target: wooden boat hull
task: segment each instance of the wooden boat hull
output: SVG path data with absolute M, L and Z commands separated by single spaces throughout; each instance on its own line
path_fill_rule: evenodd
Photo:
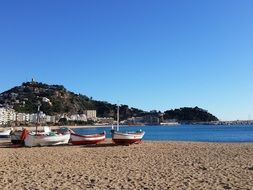
M 145 133 L 146 132 L 141 131 L 133 132 L 124 132 L 112 131 L 112 139 L 115 144 L 128 145 L 128 144 L 139 143 L 141 142 L 143 137 Z
M 73 133 L 71 133 L 70 142 L 74 145 L 84 145 L 93 144 L 97 144 L 105 140 L 106 136 L 106 133 L 105 132 L 100 134 L 84 135 L 80 135 Z
M 40 146 L 48 146 L 59 145 L 68 144 L 70 137 L 70 133 L 66 134 L 56 134 L 52 136 L 45 135 L 41 135 L 29 134 L 28 135 L 25 139 L 25 146 L 29 147 Z

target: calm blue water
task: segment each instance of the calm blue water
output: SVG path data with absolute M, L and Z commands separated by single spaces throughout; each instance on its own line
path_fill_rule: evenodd
M 119 131 L 135 131 L 141 129 L 146 132 L 145 137 L 144 135 L 144 140 L 163 141 L 186 141 L 209 142 L 253 142 L 253 125 L 237 125 L 233 126 L 219 125 L 220 126 L 212 125 L 181 125 L 177 126 L 141 126 L 121 127 Z M 107 134 L 107 138 L 112 138 L 110 133 L 111 127 L 104 127 L 102 128 L 93 128 L 83 129 L 85 128 L 74 129 L 75 132 L 81 134 L 86 134 L 99 133 L 105 131 Z

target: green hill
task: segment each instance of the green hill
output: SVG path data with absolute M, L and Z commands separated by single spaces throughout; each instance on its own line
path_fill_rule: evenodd
M 69 115 L 74 114 L 82 114 L 86 110 L 97 110 L 97 117 L 112 117 L 116 119 L 116 115 L 117 105 L 102 101 L 98 101 L 81 94 L 76 94 L 67 90 L 64 86 L 60 85 L 50 85 L 38 82 L 32 81 L 30 82 L 24 82 L 21 86 L 17 86 L 11 89 L 0 94 L 0 105 L 13 107 L 17 112 L 26 113 L 37 113 L 37 107 L 39 101 L 41 104 L 41 110 L 48 115 L 67 114 Z M 130 108 L 126 105 L 120 105 L 120 120 L 125 120 L 131 117 L 145 117 L 145 120 L 148 121 L 155 117 L 160 119 L 160 121 L 173 119 L 179 121 L 200 122 L 217 121 L 218 119 L 207 111 L 197 107 L 193 108 L 183 108 L 172 110 L 165 111 L 163 115 L 161 112 L 148 112 L 135 108 Z
M 17 112 L 28 113 L 37 113 L 37 107 L 39 101 L 42 105 L 41 110 L 48 115 L 63 114 L 73 114 L 82 113 L 86 110 L 97 110 L 97 117 L 112 117 L 116 118 L 116 105 L 108 103 L 108 102 L 92 100 L 92 99 L 84 95 L 74 93 L 67 90 L 64 86 L 60 85 L 50 85 L 38 82 L 33 81 L 24 83 L 20 86 L 17 86 L 11 89 L 0 94 L 0 104 L 12 106 Z M 130 108 L 126 105 L 121 105 L 120 109 L 121 109 L 120 117 L 122 120 L 130 117 L 138 115 L 139 113 L 143 113 L 143 111 L 135 108 Z
M 211 114 L 207 111 L 203 109 L 197 107 L 191 108 L 185 107 L 183 108 L 177 109 L 165 111 L 164 114 L 164 119 L 169 119 L 167 120 L 173 119 L 182 122 L 203 122 L 218 121 L 218 118 Z

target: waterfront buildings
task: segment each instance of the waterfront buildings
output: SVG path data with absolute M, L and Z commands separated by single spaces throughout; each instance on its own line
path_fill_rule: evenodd
M 74 114 L 69 116 L 65 115 L 64 116 L 56 115 L 52 116 L 44 114 L 46 113 L 40 112 L 39 115 L 39 120 L 38 118 L 38 114 L 36 113 L 30 113 L 32 114 L 26 113 L 16 113 L 14 109 L 6 107 L 0 107 L 0 125 L 4 125 L 14 123 L 23 123 L 21 124 L 37 123 L 38 121 L 41 123 L 57 123 L 60 118 L 66 118 L 67 120 L 74 121 L 85 121 L 91 120 L 96 121 L 97 119 L 96 114 L 96 110 L 86 110 L 84 114 Z
M 23 113 L 17 113 L 16 115 L 16 119 L 12 121 L 22 122 L 20 123 L 26 123 L 30 121 L 30 119 L 29 114 Z
M 71 115 L 68 119 L 68 120 L 73 121 L 85 121 L 86 123 L 87 119 L 87 116 L 84 114 L 73 114 L 75 115 Z
M 0 125 L 4 125 L 16 120 L 16 113 L 14 109 L 2 107 L 0 109 Z

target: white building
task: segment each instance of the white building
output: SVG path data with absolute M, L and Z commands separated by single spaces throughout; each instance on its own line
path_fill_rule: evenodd
M 76 121 L 87 121 L 87 116 L 84 114 L 79 114 L 81 115 L 77 114 L 74 114 L 76 115 L 71 115 L 69 118 L 69 120 Z
M 12 109 L 3 107 L 1 108 L 0 109 L 0 125 L 2 125 L 6 124 L 10 122 L 16 121 L 16 113 L 14 109 Z
M 45 102 L 50 102 L 50 100 L 48 98 L 44 97 L 43 97 L 42 101 Z
M 56 117 L 55 116 L 51 116 L 47 115 L 42 112 L 40 112 L 39 115 L 39 122 L 42 123 L 47 123 L 45 122 L 51 123 L 55 123 L 56 119 Z M 36 113 L 32 113 L 34 114 L 29 114 L 29 122 L 32 123 L 37 123 L 38 121 L 38 114 Z
M 46 115 L 46 122 L 49 123 L 55 123 L 56 122 L 56 118 L 57 117 L 53 116 Z
M 75 121 L 73 120 L 78 120 L 79 116 L 78 114 L 74 114 L 76 115 L 71 115 L 69 118 L 69 120 Z
M 0 108 L 0 125 L 3 125 L 7 123 L 6 112 L 5 108 Z
M 4 107 L 0 107 L 0 125 L 4 125 L 15 121 L 23 123 L 37 123 L 37 113 L 30 114 L 24 113 L 16 113 L 14 109 L 12 109 Z M 40 112 L 39 115 L 40 121 L 38 122 L 43 123 L 47 122 L 51 123 L 55 123 L 56 121 L 56 116 L 49 116 L 45 114 L 42 112 Z M 84 119 L 82 118 L 84 117 L 80 116 L 81 119 Z M 86 115 L 85 118 L 86 120 Z
M 108 118 L 97 118 L 97 123 L 104 124 L 102 125 L 113 124 L 114 122 L 114 118 L 110 117 Z
M 96 115 L 96 110 L 85 110 L 84 113 L 89 121 L 89 119 L 93 120 L 96 120 L 97 116 Z
M 83 121 L 87 121 L 87 116 L 84 114 L 80 114 L 80 120 Z
M 29 117 L 29 122 L 34 123 L 38 122 L 37 121 L 37 114 L 30 114 Z
M 29 122 L 29 118 L 30 114 L 22 113 L 17 113 L 16 118 L 17 121 L 20 122 Z

